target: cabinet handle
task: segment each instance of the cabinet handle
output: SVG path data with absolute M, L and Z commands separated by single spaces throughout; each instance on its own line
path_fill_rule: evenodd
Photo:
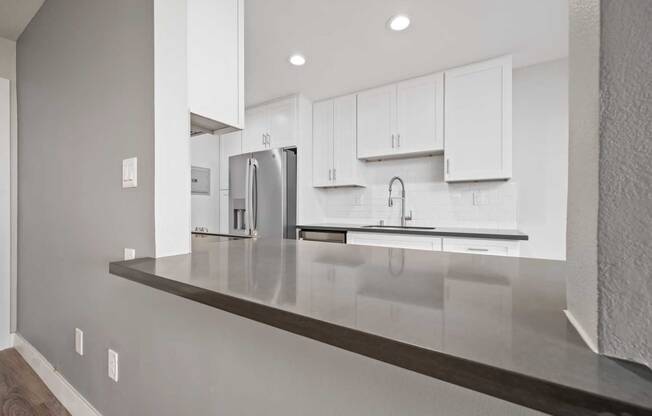
M 333 181 L 337 180 L 336 179 L 336 169 L 333 169 Z
M 268 133 L 267 136 L 267 143 L 270 148 L 271 146 L 271 134 Z
M 329 169 L 329 175 L 328 173 L 329 177 L 329 181 L 333 180 L 332 179 L 332 169 Z
M 392 148 L 395 148 L 395 134 L 392 134 L 391 136 L 392 144 Z
M 399 134 L 397 134 L 397 147 L 400 148 L 400 139 L 401 135 Z
M 265 145 L 266 143 L 266 134 L 262 134 L 262 144 Z
M 446 159 L 446 173 L 449 174 L 450 174 L 450 159 Z
M 489 250 L 490 249 L 482 248 L 476 248 L 468 247 L 467 250 L 468 251 L 484 252 L 488 252 Z

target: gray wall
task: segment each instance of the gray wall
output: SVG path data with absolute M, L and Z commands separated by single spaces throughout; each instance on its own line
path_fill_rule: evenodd
M 597 286 L 597 209 L 599 196 L 598 181 L 599 137 L 599 72 L 600 4 L 599 0 L 570 0 L 569 79 L 569 165 L 567 232 L 567 260 L 570 270 L 567 285 L 568 310 L 574 317 L 593 344 L 597 346 L 598 299 Z
M 601 87 L 600 152 L 599 257 L 600 320 L 599 325 L 600 349 L 606 354 L 637 361 L 652 366 L 652 2 L 648 0 L 602 0 L 601 57 L 600 83 Z

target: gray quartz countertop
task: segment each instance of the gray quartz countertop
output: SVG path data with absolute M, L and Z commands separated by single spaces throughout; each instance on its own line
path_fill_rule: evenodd
M 517 230 L 501 229 L 467 228 L 439 227 L 433 227 L 433 229 L 409 228 L 400 229 L 398 228 L 376 227 L 364 225 L 329 223 L 320 223 L 316 224 L 304 224 L 295 226 L 297 229 L 331 231 L 354 231 L 378 233 L 394 233 L 420 235 L 443 236 L 451 237 L 472 238 L 502 239 L 507 240 L 528 240 L 528 235 Z
M 565 262 L 332 244 L 306 241 L 253 239 L 193 238 L 193 253 L 156 259 L 148 258 L 110 263 L 110 273 L 253 320 L 416 372 L 551 414 L 564 415 L 604 414 L 623 415 L 652 414 L 652 371 L 644 367 L 593 354 L 565 318 Z

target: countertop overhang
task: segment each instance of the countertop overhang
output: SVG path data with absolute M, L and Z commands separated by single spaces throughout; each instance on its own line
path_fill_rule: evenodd
M 652 372 L 648 368 L 594 354 L 565 319 L 565 262 L 342 245 L 290 240 L 235 240 L 202 238 L 193 240 L 193 254 L 157 258 L 147 258 L 109 263 L 109 273 L 302 336 L 524 406 L 555 415 L 652 415 Z M 385 309 L 401 312 L 383 315 Z
M 376 228 L 372 226 L 349 224 L 324 223 L 318 224 L 307 224 L 297 225 L 295 228 L 305 230 L 330 231 L 349 231 L 379 233 L 400 234 L 421 235 L 466 238 L 500 239 L 504 240 L 528 240 L 529 236 L 517 230 L 503 229 L 467 228 L 439 227 L 434 227 L 433 229 L 399 228 Z

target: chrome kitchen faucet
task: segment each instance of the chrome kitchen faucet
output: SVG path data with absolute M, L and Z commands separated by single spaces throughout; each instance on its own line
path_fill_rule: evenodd
M 405 215 L 405 207 L 406 195 L 404 182 L 399 176 L 394 176 L 389 183 L 389 189 L 388 206 L 393 208 L 393 199 L 401 199 L 401 226 L 405 227 L 407 220 L 412 220 L 412 213 L 408 216 Z M 398 180 L 401 185 L 401 197 L 392 197 L 392 189 L 393 183 Z

